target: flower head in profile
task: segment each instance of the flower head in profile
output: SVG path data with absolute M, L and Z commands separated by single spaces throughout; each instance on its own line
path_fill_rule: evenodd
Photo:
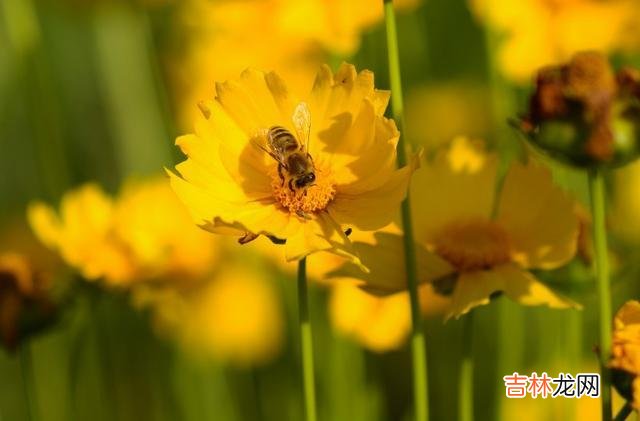
M 345 231 L 356 229 L 368 231 L 379 229 L 390 222 L 406 193 L 411 175 L 417 164 L 417 158 L 407 167 L 396 169 L 396 146 L 399 134 L 393 121 L 382 117 L 389 98 L 389 92 L 375 90 L 372 72 L 357 72 L 353 66 L 344 63 L 334 76 L 327 65 L 321 68 L 309 96 L 301 101 L 288 93 L 284 82 L 276 74 L 249 70 L 243 72 L 239 80 L 217 84 L 215 99 L 201 104 L 202 116 L 196 122 L 194 134 L 182 136 L 175 142 L 189 158 L 175 167 L 179 175 L 170 172 L 172 187 L 189 209 L 196 223 L 210 232 L 238 235 L 243 243 L 259 235 L 265 235 L 277 242 L 285 242 L 286 260 L 298 260 L 314 252 L 324 250 L 359 261 Z
M 66 263 L 79 270 L 86 279 L 92 280 L 101 279 L 111 286 L 126 286 L 137 280 L 178 276 L 182 278 L 197 277 L 207 272 L 216 256 L 216 245 L 211 238 L 194 228 L 187 212 L 168 186 L 164 178 L 128 183 L 117 198 L 110 197 L 97 184 L 87 184 L 69 192 L 62 198 L 59 213 L 43 202 L 35 202 L 29 207 L 28 214 L 32 228 L 41 241 L 50 248 L 57 251 Z
M 458 137 L 416 174 L 412 183 L 412 209 L 418 261 L 418 279 L 423 282 L 432 282 L 436 289 L 452 296 L 446 317 L 457 317 L 480 305 L 488 304 L 493 295 L 500 293 L 523 305 L 547 305 L 554 308 L 577 307 L 574 302 L 555 293 L 536 278 L 528 269 L 554 269 L 568 262 L 575 255 L 578 232 L 578 224 L 573 202 L 563 191 L 553 185 L 550 172 L 534 162 L 513 164 L 507 174 L 500 196 L 495 198 L 497 157 L 483 151 L 482 144 Z M 400 235 L 377 234 L 376 244 L 355 243 L 364 263 L 371 268 L 370 274 L 358 275 L 353 268 L 345 267 L 337 274 L 357 276 L 364 282 L 363 288 L 380 293 L 391 293 L 406 288 L 403 263 L 395 257 L 403 245 Z M 493 218 L 494 206 L 497 210 Z
M 620 393 L 624 397 L 631 402 L 634 409 L 640 410 L 640 302 L 634 300 L 626 303 L 619 309 L 614 319 L 614 324 L 612 354 L 609 365 L 613 370 L 613 378 L 616 388 Z

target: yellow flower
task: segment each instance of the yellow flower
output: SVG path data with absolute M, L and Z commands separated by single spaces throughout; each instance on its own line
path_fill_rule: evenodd
M 209 357 L 241 366 L 250 366 L 267 363 L 279 354 L 283 340 L 283 318 L 281 305 L 277 295 L 268 281 L 256 272 L 232 262 L 210 279 L 192 288 L 155 288 L 144 286 L 134 289 L 134 299 L 138 306 L 151 308 L 156 328 L 166 335 L 177 339 L 181 345 L 194 354 L 201 357 Z
M 195 103 L 213 96 L 211 80 L 230 80 L 248 66 L 274 70 L 287 81 L 288 87 L 292 92 L 305 93 L 322 63 L 327 60 L 329 53 L 345 57 L 354 54 L 359 45 L 361 33 L 381 21 L 383 16 L 383 3 L 373 0 L 334 1 L 316 0 L 297 1 L 293 0 L 264 0 L 222 1 L 194 0 L 181 2 L 174 32 L 180 36 L 180 51 L 169 63 L 182 126 L 189 129 L 197 110 Z M 420 0 L 402 0 L 395 6 L 405 10 L 415 7 Z
M 52 207 L 40 202 L 31 205 L 28 210 L 29 221 L 35 233 L 44 244 L 50 248 L 58 251 L 65 262 L 81 271 L 82 275 L 88 279 L 104 278 L 108 283 L 117 284 L 124 282 L 132 277 L 135 269 L 132 260 L 113 234 L 113 222 L 114 204 L 111 198 L 106 195 L 98 185 L 88 184 L 69 192 L 62 198 L 59 215 Z
M 418 279 L 423 282 L 434 282 L 435 288 L 451 290 L 451 303 L 446 317 L 457 317 L 480 305 L 488 304 L 492 295 L 500 292 L 522 305 L 547 305 L 554 308 L 578 307 L 575 303 L 555 293 L 538 280 L 528 269 L 553 269 L 569 261 L 575 255 L 578 232 L 578 224 L 572 200 L 552 183 L 550 171 L 531 161 L 526 165 L 516 163 L 510 168 L 497 204 L 496 218 L 491 218 L 494 207 L 497 157 L 483 151 L 481 144 L 471 142 L 464 138 L 457 138 L 430 163 L 416 173 L 412 185 L 412 208 L 418 260 Z M 343 268 L 338 275 L 347 273 L 364 281 L 363 288 L 380 293 L 390 293 L 406 288 L 403 264 L 397 256 L 402 249 L 402 237 L 389 234 L 379 234 L 376 247 L 359 242 L 355 244 L 364 264 L 372 270 L 369 274 L 359 275 L 353 269 Z
M 211 238 L 194 228 L 187 212 L 171 190 L 163 178 L 127 185 L 115 201 L 94 184 L 88 184 L 66 194 L 62 199 L 59 215 L 51 207 L 43 203 L 34 203 L 29 207 L 28 214 L 32 228 L 43 243 L 58 252 L 67 263 L 81 271 L 86 279 L 103 279 L 107 284 L 123 286 L 140 279 L 177 276 L 198 277 L 209 271 L 216 255 L 216 245 Z
M 613 369 L 622 371 L 632 378 L 631 383 L 631 390 L 625 390 L 620 388 L 618 382 L 615 384 L 623 395 L 632 402 L 633 409 L 640 410 L 640 302 L 633 300 L 624 304 L 617 313 L 614 319 L 614 325 L 612 355 L 609 365 Z M 614 379 L 617 380 L 618 376 L 614 374 Z
M 309 96 L 301 103 L 288 94 L 284 82 L 275 74 L 250 70 L 244 71 L 239 80 L 216 85 L 216 99 L 202 104 L 203 116 L 196 121 L 195 133 L 178 138 L 176 142 L 189 159 L 175 167 L 181 176 L 170 173 L 172 187 L 190 210 L 196 223 L 211 232 L 241 235 L 248 233 L 264 235 L 286 241 L 285 250 L 287 260 L 298 260 L 313 252 L 326 250 L 358 261 L 351 243 L 345 234 L 347 228 L 369 231 L 379 229 L 390 222 L 406 192 L 410 176 L 418 162 L 415 158 L 410 165 L 399 170 L 395 169 L 396 149 L 399 134 L 393 121 L 382 116 L 389 98 L 389 92 L 374 90 L 373 73 L 365 71 L 358 74 L 352 65 L 343 64 L 334 76 L 327 65 L 321 68 Z M 273 126 L 282 126 L 294 133 L 293 112 L 303 109 L 306 103 L 310 125 L 308 140 L 300 143 L 307 145 L 316 181 L 306 188 L 294 188 L 286 170 L 279 176 L 278 162 L 267 153 L 263 131 Z M 307 135 L 295 134 L 300 139 Z
M 383 19 L 383 2 L 372 0 L 354 0 L 346 2 L 339 0 L 317 0 L 299 1 L 293 0 L 281 1 L 277 0 L 266 3 L 280 4 L 271 10 L 275 11 L 276 26 L 293 38 L 300 37 L 319 42 L 327 50 L 336 54 L 345 55 L 353 54 L 359 46 L 361 33 Z M 393 2 L 397 9 L 406 9 L 414 7 L 421 2 L 417 0 L 402 0 Z
M 481 19 L 505 36 L 499 52 L 499 66 L 506 76 L 517 82 L 527 82 L 539 67 L 566 61 L 575 53 L 582 50 L 599 50 L 605 52 L 615 52 L 626 51 L 635 44 L 636 52 L 639 30 L 637 4 L 635 0 L 615 0 L 609 1 L 585 0 L 470 0 L 471 7 Z M 606 25 L 599 24 L 607 21 Z

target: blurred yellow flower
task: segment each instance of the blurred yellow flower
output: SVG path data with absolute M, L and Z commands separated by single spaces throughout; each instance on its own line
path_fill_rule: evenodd
M 397 349 L 404 345 L 411 329 L 410 305 L 408 291 L 400 292 L 384 297 L 373 295 L 363 290 L 352 280 L 335 280 L 332 286 L 329 305 L 329 313 L 332 324 L 336 331 L 352 338 L 366 348 L 375 352 L 385 352 Z M 442 313 L 448 304 L 448 299 L 434 292 L 431 285 L 425 283 L 419 287 L 420 300 L 423 305 L 423 314 L 430 316 Z
M 554 308 L 579 307 L 576 303 L 553 292 L 526 270 L 531 268 L 552 269 L 568 262 L 575 255 L 578 232 L 578 223 L 573 203 L 563 191 L 553 185 L 550 172 L 535 162 L 513 164 L 506 177 L 498 203 L 496 217 L 491 218 L 494 206 L 497 160 L 495 155 L 485 153 L 481 143 L 469 141 L 465 138 L 456 138 L 448 148 L 442 150 L 434 159 L 415 174 L 412 186 L 412 209 L 418 257 L 418 279 L 422 282 L 435 282 L 436 289 L 451 290 L 451 301 L 446 317 L 457 317 L 480 305 L 488 304 L 493 293 L 502 293 L 522 305 L 547 305 Z M 364 264 L 370 268 L 371 273 L 362 275 L 346 265 L 334 275 L 342 276 L 346 274 L 364 280 L 363 288 L 380 293 L 392 293 L 406 288 L 403 263 L 397 256 L 402 246 L 402 237 L 392 234 L 377 234 L 377 246 L 355 243 Z
M 58 215 L 52 207 L 38 201 L 29 207 L 28 214 L 31 225 L 36 234 L 45 245 L 57 251 L 68 264 L 80 270 L 86 279 L 102 279 L 109 285 L 126 285 L 137 280 L 180 275 L 190 277 L 200 276 L 207 272 L 215 261 L 216 246 L 213 240 L 193 227 L 188 214 L 169 187 L 165 178 L 151 180 L 127 185 L 115 201 L 94 184 L 87 184 L 66 194 L 62 200 Z
M 28 218 L 34 232 L 46 246 L 59 252 L 65 262 L 81 271 L 82 275 L 88 279 L 104 278 L 108 283 L 115 284 L 125 282 L 133 276 L 134 266 L 132 259 L 113 234 L 113 223 L 114 203 L 98 185 L 87 184 L 65 194 L 61 201 L 59 215 L 52 207 L 40 202 L 33 203 L 28 210 Z
M 281 304 L 277 295 L 272 286 L 262 275 L 245 267 L 240 267 L 238 262 L 226 265 L 205 282 L 191 288 L 154 288 L 150 286 L 142 286 L 134 290 L 134 300 L 138 306 L 151 308 L 156 328 L 165 335 L 176 338 L 187 350 L 200 357 L 209 357 L 240 366 L 250 366 L 267 363 L 279 354 L 282 345 L 284 324 Z
M 392 220 L 401 201 L 405 196 L 410 177 L 417 164 L 417 159 L 402 169 L 395 169 L 396 149 L 399 134 L 393 121 L 382 117 L 389 98 L 389 92 L 374 89 L 373 73 L 365 70 L 358 74 L 352 65 L 343 64 L 334 76 L 327 65 L 321 68 L 306 103 L 300 103 L 288 94 L 284 82 L 275 74 L 246 70 L 238 81 L 231 81 L 216 85 L 216 99 L 202 104 L 203 116 L 196 121 L 195 134 L 180 137 L 176 142 L 189 159 L 175 167 L 181 176 L 170 173 L 172 186 L 178 195 L 188 206 L 196 223 L 203 228 L 215 233 L 243 235 L 245 239 L 260 234 L 286 241 L 285 250 L 287 260 L 298 260 L 313 252 L 325 250 L 359 261 L 345 232 L 347 228 L 369 231 L 381 228 Z M 274 126 L 281 126 L 296 134 L 312 163 L 314 182 L 307 187 L 295 187 L 285 168 L 279 175 L 279 163 L 266 150 L 263 131 Z M 303 104 L 308 104 L 307 114 L 302 120 L 310 121 L 310 131 L 306 134 L 296 130 L 300 110 Z
M 427 151 L 431 151 L 445 144 L 460 133 L 465 133 L 471 136 L 481 136 L 489 131 L 490 111 L 487 93 L 482 87 L 467 81 L 453 81 L 453 82 L 419 86 L 408 91 L 405 107 L 407 138 L 415 141 L 424 146 Z
M 179 116 L 183 127 L 189 128 L 197 111 L 195 104 L 214 96 L 211 80 L 230 80 L 248 66 L 258 68 L 274 70 L 287 81 L 289 89 L 297 94 L 306 94 L 318 68 L 327 60 L 329 53 L 346 58 L 358 49 L 362 32 L 380 22 L 383 16 L 383 6 L 381 1 L 371 0 L 338 1 L 312 0 L 305 1 L 285 0 L 231 0 L 221 1 L 194 0 L 182 2 L 175 32 L 187 37 L 186 49 L 183 41 L 177 56 L 167 61 L 175 83 L 174 91 L 179 104 Z M 414 8 L 421 0 L 400 0 L 396 6 L 402 10 Z
M 536 70 L 543 66 L 567 61 L 575 53 L 582 50 L 599 50 L 605 52 L 617 52 L 629 50 L 635 46 L 636 52 L 640 31 L 639 13 L 636 0 L 612 0 L 608 1 L 588 0 L 469 0 L 472 10 L 484 21 L 505 37 L 498 53 L 499 66 L 505 75 L 516 82 L 528 82 Z
M 609 364 L 611 368 L 624 372 L 632 378 L 631 385 L 630 396 L 626 396 L 631 402 L 634 409 L 640 410 L 640 302 L 633 300 L 626 303 L 619 309 L 614 319 L 613 343 L 612 350 L 612 356 Z M 626 390 L 622 390 L 618 387 L 621 392 L 627 392 Z

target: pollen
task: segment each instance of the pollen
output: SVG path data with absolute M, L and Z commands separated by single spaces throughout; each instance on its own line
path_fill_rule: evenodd
M 457 221 L 446 226 L 436 238 L 434 245 L 435 252 L 450 263 L 460 271 L 468 271 L 488 269 L 510 261 L 510 250 L 509 239 L 506 232 L 496 223 L 488 220 L 478 219 L 463 221 Z
M 289 179 L 285 174 L 284 183 L 275 170 L 272 175 L 272 181 L 273 195 L 280 204 L 291 213 L 299 214 L 310 214 L 324 210 L 334 198 L 336 194 L 336 189 L 332 178 L 327 171 L 322 171 L 318 170 L 316 173 L 316 180 L 313 185 L 308 186 L 304 189 L 290 188 L 288 183 Z

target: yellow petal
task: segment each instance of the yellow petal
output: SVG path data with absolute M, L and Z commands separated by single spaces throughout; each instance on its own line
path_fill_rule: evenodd
M 31 228 L 40 241 L 50 248 L 57 248 L 61 236 L 61 232 L 60 221 L 58 217 L 55 213 L 54 209 L 42 202 L 35 202 L 30 204 L 27 211 L 27 215 Z
M 292 111 L 294 107 L 293 102 L 289 99 L 288 94 L 283 82 L 274 74 L 270 74 L 268 81 L 265 73 L 251 69 L 247 69 L 241 75 L 240 80 L 221 83 L 216 84 L 216 99 L 246 134 L 251 136 L 259 130 L 276 125 L 292 128 L 291 119 Z
M 290 225 L 292 218 L 270 199 L 261 200 L 249 200 L 238 202 L 227 201 L 223 192 L 219 192 L 214 196 L 211 190 L 204 189 L 188 182 L 169 171 L 171 186 L 182 202 L 186 204 L 195 223 L 213 232 L 220 233 L 217 229 L 222 227 L 235 228 L 231 232 L 241 233 L 248 231 L 259 234 L 273 235 L 279 238 L 287 238 L 292 229 Z
M 371 190 L 384 182 L 396 168 L 396 147 L 399 137 L 399 133 L 393 121 L 376 116 L 373 102 L 365 98 L 359 112 L 352 124 L 347 127 L 339 127 L 334 131 L 335 127 L 325 132 L 320 133 L 321 140 L 326 136 L 325 147 L 322 151 L 322 155 L 329 154 L 329 159 L 332 169 L 332 175 L 337 185 L 347 185 L 351 192 Z
M 508 233 L 512 249 L 512 258 L 525 267 L 533 267 L 547 269 L 555 268 L 567 262 L 575 255 L 579 230 L 578 219 L 574 211 L 574 204 L 567 194 L 553 184 L 551 174 L 546 168 L 538 164 L 531 162 L 525 166 L 517 163 L 512 166 L 506 177 L 502 191 L 497 220 Z
M 554 292 L 538 280 L 531 274 L 523 270 L 514 264 L 505 264 L 486 271 L 463 272 L 459 276 L 453 293 L 451 307 L 446 318 L 454 317 L 458 318 L 475 307 L 488 304 L 493 293 L 504 292 L 507 297 L 520 304 L 528 306 L 546 305 L 552 308 L 581 308 L 579 304 Z
M 378 232 L 374 235 L 374 239 L 371 243 L 367 242 L 355 242 L 354 247 L 363 262 L 369 269 L 369 273 L 364 273 L 356 266 L 352 264 L 346 264 L 329 275 L 333 278 L 347 278 L 359 280 L 362 288 L 372 293 L 384 295 L 406 290 L 406 273 L 403 254 L 404 245 L 402 236 L 394 234 Z M 429 252 L 422 247 L 416 245 L 418 268 L 418 279 L 420 283 L 432 281 L 452 273 L 453 269 L 448 263 L 436 255 Z
M 355 227 L 362 230 L 376 230 L 390 223 L 396 216 L 401 203 L 406 196 L 411 176 L 419 164 L 419 156 L 414 156 L 410 164 L 394 172 L 379 186 L 372 190 L 366 191 L 357 191 L 363 186 L 357 183 L 350 186 L 341 186 L 335 198 L 328 207 L 328 211 L 339 224 Z
M 490 216 L 493 203 L 497 161 L 496 156 L 485 152 L 482 143 L 470 141 L 462 136 L 453 140 L 448 149 L 444 149 L 432 162 L 427 162 L 414 174 L 411 185 L 412 211 L 416 240 L 430 243 L 442 228 L 453 221 L 480 217 L 485 218 Z
M 358 74 L 353 65 L 343 63 L 334 76 L 328 66 L 324 65 L 319 71 L 311 93 L 308 100 L 309 107 L 312 117 L 311 137 L 312 141 L 311 151 L 312 155 L 317 151 L 313 149 L 322 146 L 314 143 L 333 143 L 331 133 L 344 133 L 345 129 L 349 127 L 359 113 L 365 99 L 370 99 L 374 105 L 374 109 L 378 116 L 382 115 L 388 99 L 388 94 L 374 90 L 374 77 L 372 72 L 365 70 Z
M 314 219 L 307 220 L 298 224 L 298 230 L 287 237 L 287 241 L 285 245 L 285 256 L 287 261 L 299 260 L 315 252 L 322 251 L 327 251 L 341 256 L 347 258 L 362 270 L 367 270 L 362 265 L 360 260 L 351 242 L 337 223 L 326 213 L 322 212 L 315 215 Z
M 227 179 L 238 184 L 250 195 L 253 189 L 261 190 L 265 184 L 270 184 L 269 171 L 277 165 L 274 160 L 256 146 L 256 133 L 249 135 L 240 129 L 220 103 L 214 101 L 205 103 L 210 115 L 208 119 L 201 117 L 196 121 L 196 137 L 179 137 L 177 143 L 186 155 L 201 163 L 218 178 Z M 199 147 L 198 142 L 205 144 Z

